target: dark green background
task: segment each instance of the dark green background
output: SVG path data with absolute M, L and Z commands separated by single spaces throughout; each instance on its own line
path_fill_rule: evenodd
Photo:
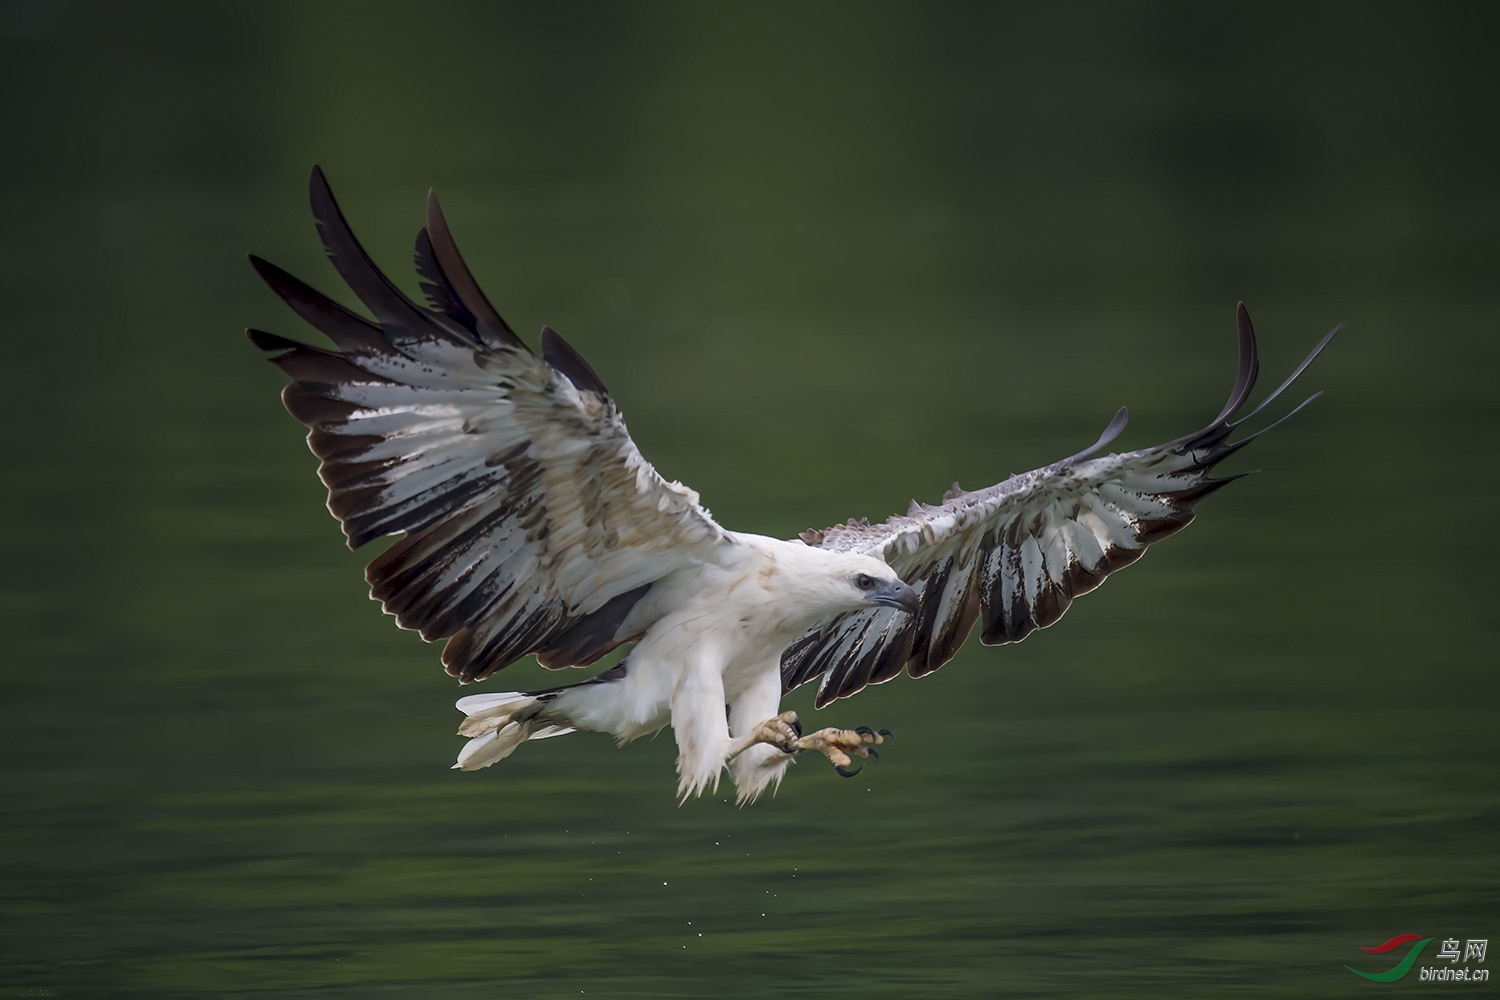
M 1358 950 L 1397 934 L 1500 938 L 1495 654 L 1496 331 L 1500 318 L 1500 18 L 1493 4 L 255 4 L 76 4 L 0 2 L 4 466 L 0 996 L 580 996 L 1369 995 L 1382 989 L 1343 970 L 1394 964 Z M 782 535 L 992 481 L 1076 451 L 1125 403 L 1136 417 L 1121 444 L 1136 448 L 1198 427 L 1218 409 L 1234 374 L 1233 303 L 1244 297 L 1261 331 L 1268 388 L 1336 321 L 1349 327 L 1305 380 L 1328 395 L 1232 463 L 1266 471 L 1205 504 L 1199 522 L 1022 646 L 966 649 L 944 672 L 897 681 L 817 715 L 819 722 L 893 727 L 900 743 L 855 781 L 803 764 L 774 799 L 740 811 L 720 795 L 676 807 L 669 736 L 619 751 L 592 733 L 541 744 L 482 774 L 452 774 L 455 689 L 430 648 L 381 617 L 329 517 L 298 427 L 276 402 L 282 379 L 239 335 L 245 325 L 307 335 L 243 262 L 251 249 L 339 294 L 305 209 L 306 171 L 321 161 L 367 245 L 404 285 L 425 189 L 436 185 L 475 273 L 518 329 L 557 326 L 611 384 L 645 453 L 735 528 Z M 521 663 L 501 683 L 526 688 L 556 679 Z

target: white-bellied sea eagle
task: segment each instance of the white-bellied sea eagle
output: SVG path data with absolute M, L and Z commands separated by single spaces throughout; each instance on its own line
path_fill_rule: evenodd
M 429 641 L 446 640 L 441 662 L 462 683 L 481 680 L 528 654 L 550 668 L 590 665 L 622 644 L 634 644 L 623 662 L 583 682 L 542 691 L 477 694 L 458 700 L 466 742 L 454 766 L 467 771 L 493 765 L 525 742 L 580 730 L 605 731 L 623 743 L 671 726 L 678 746 L 679 795 L 701 794 L 728 766 L 743 802 L 775 787 L 798 754 L 819 751 L 844 775 L 884 737 L 866 727 L 803 732 L 795 713 L 779 711 L 782 694 L 816 679 L 818 708 L 906 672 L 917 678 L 947 663 L 977 623 L 985 645 L 1015 642 L 1058 621 L 1073 601 L 1192 520 L 1197 502 L 1239 476 L 1212 478 L 1213 468 L 1257 435 L 1229 438 L 1291 384 L 1334 335 L 1330 332 L 1275 392 L 1238 420 L 1258 374 L 1256 341 L 1243 303 L 1238 307 L 1239 367 L 1229 401 L 1205 428 L 1153 448 L 1094 457 L 1125 428 L 1122 408 L 1091 447 L 1061 461 L 970 493 L 955 487 L 936 505 L 918 504 L 880 524 L 855 521 L 784 540 L 729 530 L 716 523 L 691 489 L 663 479 L 638 451 L 607 388 L 589 364 L 552 329 L 542 328 L 539 356 L 518 337 L 479 290 L 432 195 L 415 251 L 426 306 L 411 301 L 376 267 L 352 234 L 319 168 L 311 177 L 311 205 L 328 257 L 373 319 L 352 312 L 272 264 L 251 256 L 256 271 L 300 317 L 332 339 L 331 351 L 253 329 L 246 333 L 291 380 L 282 396 L 287 410 L 310 429 L 308 441 L 351 549 L 387 535 L 404 535 L 367 567 L 371 594 L 398 623 Z

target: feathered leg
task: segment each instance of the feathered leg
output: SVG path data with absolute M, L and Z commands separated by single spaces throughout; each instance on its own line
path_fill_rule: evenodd
M 738 790 L 737 802 L 742 805 L 754 801 L 767 790 L 778 787 L 795 753 L 795 742 L 800 735 L 794 712 L 768 719 L 777 709 L 781 695 L 779 659 L 773 660 L 750 687 L 733 698 L 729 705 L 729 728 L 734 738 L 725 756 Z
M 678 747 L 679 800 L 698 795 L 710 785 L 716 790 L 730 740 L 725 705 L 722 657 L 701 650 L 679 681 L 671 699 L 671 722 Z

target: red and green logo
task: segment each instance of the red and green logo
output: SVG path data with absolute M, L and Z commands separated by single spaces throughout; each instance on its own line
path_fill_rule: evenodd
M 1346 965 L 1345 968 L 1359 976 L 1375 982 L 1394 982 L 1404 977 L 1411 971 L 1422 951 L 1435 938 L 1429 937 L 1424 938 L 1418 934 L 1402 934 L 1391 938 L 1380 945 L 1360 949 L 1370 954 L 1383 954 L 1391 952 L 1413 941 L 1417 942 L 1397 965 L 1387 971 L 1379 973 L 1364 972 Z

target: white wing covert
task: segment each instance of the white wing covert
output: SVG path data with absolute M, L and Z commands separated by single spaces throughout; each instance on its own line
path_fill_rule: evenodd
M 377 268 L 354 237 L 318 167 L 310 180 L 312 206 L 327 253 L 341 276 L 376 319 L 366 321 L 265 260 L 250 258 L 258 273 L 302 318 L 331 338 L 337 349 L 325 350 L 259 331 L 246 332 L 292 380 L 282 395 L 288 412 L 309 427 L 308 441 L 351 549 L 384 535 L 406 534 L 366 568 L 372 594 L 401 627 L 418 630 L 425 640 L 448 639 L 442 658 L 447 671 L 465 681 L 477 680 L 531 652 L 547 666 L 585 665 L 648 628 L 641 602 L 655 580 L 704 558 L 727 537 L 691 490 L 663 479 L 639 453 L 613 400 L 594 370 L 556 332 L 543 328 L 541 357 L 533 353 L 489 304 L 461 258 L 434 196 L 428 195 L 427 226 L 417 235 L 416 262 L 431 309 L 413 303 Z
M 1270 426 L 1231 443 L 1232 432 L 1287 389 L 1339 330 L 1329 332 L 1285 381 L 1244 418 L 1231 420 L 1251 393 L 1259 370 L 1255 335 L 1243 302 L 1237 311 L 1240 356 L 1236 380 L 1228 402 L 1215 420 L 1196 433 L 1145 450 L 1089 458 L 1124 430 L 1128 411 L 1120 409 L 1094 446 L 1064 460 L 971 493 L 954 486 L 939 505 L 913 504 L 909 512 L 876 525 L 861 520 L 802 534 L 805 543 L 838 551 L 863 552 L 883 557 L 921 597 L 915 617 L 887 608 L 840 615 L 803 634 L 782 656 L 784 691 L 818 679 L 817 708 L 893 678 L 905 668 L 913 678 L 932 672 L 951 659 L 978 621 L 985 645 L 1016 642 L 1060 619 L 1074 599 L 1097 588 L 1109 574 L 1137 560 L 1151 543 L 1183 528 L 1193 519 L 1195 503 L 1245 474 L 1213 479 L 1211 470 Z M 1286 419 L 1317 397 L 1315 393 L 1281 419 Z

